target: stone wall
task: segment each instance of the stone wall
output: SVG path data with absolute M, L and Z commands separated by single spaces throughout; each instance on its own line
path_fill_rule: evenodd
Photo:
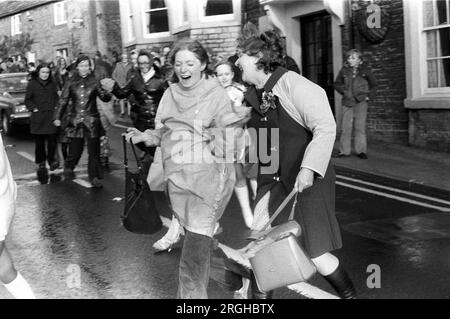
M 22 11 L 22 29 L 23 33 L 30 33 L 31 37 L 34 41 L 31 51 L 36 53 L 36 60 L 49 61 L 54 61 L 56 57 L 56 50 L 61 49 L 68 49 L 69 58 L 72 58 L 80 52 L 85 52 L 91 54 L 98 50 L 103 51 L 102 54 L 108 54 L 115 50 L 121 50 L 120 16 L 118 0 L 98 1 L 98 5 L 92 5 L 94 2 L 75 0 L 68 0 L 67 4 L 68 16 L 67 23 L 60 25 L 55 25 L 53 4 L 49 4 L 34 8 L 29 10 L 30 14 L 29 17 Z M 11 17 L 5 17 L 0 19 L 0 35 L 11 36 Z M 73 18 L 79 19 L 82 18 L 84 23 L 72 23 Z

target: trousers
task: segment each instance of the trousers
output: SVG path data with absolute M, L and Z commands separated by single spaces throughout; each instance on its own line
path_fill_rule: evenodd
M 355 152 L 358 154 L 363 153 L 367 153 L 366 121 L 367 117 L 368 105 L 369 104 L 365 101 L 358 103 L 352 107 L 343 106 L 342 130 L 340 139 L 339 150 L 341 154 L 350 155 L 351 153 L 351 144 L 352 138 L 353 128 L 354 126 L 354 130 Z
M 56 140 L 56 135 L 52 134 L 45 135 L 41 134 L 34 135 L 35 141 L 35 160 L 36 164 L 44 163 L 47 161 L 49 165 L 53 164 L 55 162 Z
M 180 260 L 179 269 L 179 283 L 177 295 L 177 299 L 207 299 L 208 297 L 207 291 L 210 275 L 210 266 L 213 242 L 213 239 L 207 236 L 195 233 L 185 230 L 185 237 Z
M 69 150 L 67 157 L 65 161 L 65 167 L 73 170 L 78 163 L 82 155 L 84 147 L 85 141 L 87 141 L 88 155 L 88 175 L 91 180 L 96 177 L 101 179 L 103 178 L 103 174 L 100 161 L 100 138 L 98 137 L 93 138 L 85 131 L 85 138 L 72 138 L 70 143 Z

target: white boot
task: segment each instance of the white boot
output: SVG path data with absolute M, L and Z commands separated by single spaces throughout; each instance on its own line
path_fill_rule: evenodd
M 250 206 L 249 195 L 248 189 L 246 185 L 242 186 L 235 186 L 234 190 L 235 190 L 236 195 L 240 204 L 244 221 L 247 227 L 249 228 L 252 226 L 253 220 L 253 214 Z
M 4 284 L 4 285 L 9 292 L 17 299 L 36 299 L 33 292 L 31 288 L 27 282 L 18 271 L 16 278 L 13 281 L 8 284 Z
M 177 218 L 173 217 L 172 218 L 171 223 L 167 232 L 164 236 L 153 245 L 153 248 L 160 252 L 165 251 L 171 251 L 173 245 L 174 245 L 179 241 L 182 234 L 182 228 Z

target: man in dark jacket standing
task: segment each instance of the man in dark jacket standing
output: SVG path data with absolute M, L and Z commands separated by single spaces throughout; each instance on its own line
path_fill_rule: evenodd
M 372 100 L 375 96 L 377 87 L 376 81 L 371 71 L 363 62 L 361 58 L 361 53 L 357 50 L 351 50 L 346 53 L 346 63 L 337 76 L 334 86 L 337 91 L 343 95 L 342 104 L 343 108 L 342 129 L 339 148 L 339 153 L 333 157 L 343 157 L 350 156 L 351 152 L 351 142 L 353 127 L 353 123 L 355 128 L 355 150 L 359 158 L 363 159 L 367 159 L 367 149 L 366 122 L 368 107 L 368 102 Z

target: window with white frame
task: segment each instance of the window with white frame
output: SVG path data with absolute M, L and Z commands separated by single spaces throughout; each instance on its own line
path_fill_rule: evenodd
M 60 48 L 62 49 L 57 49 L 56 52 L 56 56 L 57 58 L 61 57 L 65 59 L 67 62 L 68 56 L 68 49 L 66 48 Z
M 176 5 L 173 9 L 174 15 L 175 16 L 174 23 L 174 27 L 177 28 L 181 27 L 189 22 L 189 20 L 188 5 L 187 0 L 177 0 Z
M 145 16 L 145 34 L 150 34 L 168 32 L 169 30 L 168 10 L 164 0 L 149 0 L 145 2 L 144 12 Z
M 429 89 L 450 88 L 450 0 L 423 0 L 423 30 L 426 40 L 426 59 L 427 81 L 427 86 Z
M 23 33 L 22 32 L 22 29 L 21 14 L 17 14 L 11 17 L 11 34 L 12 36 Z
M 67 6 L 66 1 L 62 1 L 54 4 L 54 19 L 55 25 L 61 25 L 67 23 Z
M 231 0 L 208 0 L 206 1 L 205 10 L 205 16 L 210 16 L 228 14 L 232 14 L 233 12 L 233 1 Z
M 234 11 L 234 2 L 237 0 L 202 0 L 203 3 L 200 9 L 201 10 L 200 15 L 200 19 L 203 21 L 217 21 L 230 20 L 235 18 Z

